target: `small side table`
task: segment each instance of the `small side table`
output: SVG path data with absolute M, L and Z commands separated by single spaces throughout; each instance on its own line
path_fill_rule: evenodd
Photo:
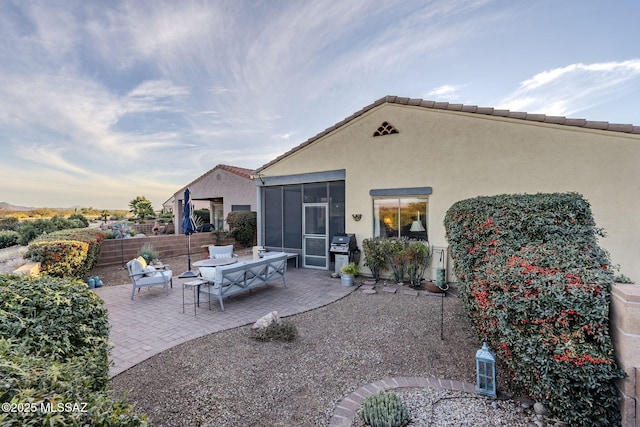
M 197 294 L 201 285 L 209 286 L 209 282 L 205 280 L 198 279 L 193 281 L 184 282 L 182 286 L 182 293 L 183 313 L 185 313 L 185 288 L 189 288 L 193 289 L 193 296 L 194 316 L 197 316 Z

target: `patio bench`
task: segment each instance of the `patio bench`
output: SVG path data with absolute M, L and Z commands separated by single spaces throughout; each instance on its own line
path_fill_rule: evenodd
M 209 295 L 209 309 L 210 307 L 211 297 L 218 298 L 222 311 L 224 311 L 223 298 L 247 291 L 264 285 L 274 280 L 283 279 L 283 286 L 286 287 L 285 276 L 287 264 L 287 254 L 283 253 L 271 253 L 261 259 L 216 267 L 205 268 L 201 268 L 202 279 L 208 281 L 210 286 L 200 286 L 199 293 L 205 293 Z

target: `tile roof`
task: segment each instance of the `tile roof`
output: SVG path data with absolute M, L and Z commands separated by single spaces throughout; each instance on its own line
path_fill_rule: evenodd
M 232 173 L 245 178 L 251 179 L 251 176 L 255 171 L 256 170 L 239 167 L 221 164 L 219 164 L 216 168 L 224 169 L 225 170 Z
M 386 96 L 379 99 L 325 130 L 257 169 L 256 173 L 260 171 L 319 139 L 369 111 L 383 104 L 395 104 L 422 107 L 428 109 L 443 110 L 501 117 L 552 124 L 579 127 L 589 129 L 593 129 L 634 134 L 640 134 L 640 126 L 635 126 L 631 124 L 619 124 L 602 121 L 589 121 L 585 119 L 571 118 L 560 116 L 550 116 L 543 114 L 532 114 L 488 107 L 479 107 L 474 105 L 454 104 L 446 102 L 431 101 L 415 98 L 392 96 Z

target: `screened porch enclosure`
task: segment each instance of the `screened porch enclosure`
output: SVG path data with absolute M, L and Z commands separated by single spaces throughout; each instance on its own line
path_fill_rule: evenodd
M 263 215 L 263 244 L 267 250 L 273 250 L 298 253 L 301 258 L 303 267 L 308 268 L 326 269 L 330 268 L 329 245 L 332 235 L 345 232 L 345 188 L 344 181 L 331 181 L 286 185 L 265 186 L 261 188 Z

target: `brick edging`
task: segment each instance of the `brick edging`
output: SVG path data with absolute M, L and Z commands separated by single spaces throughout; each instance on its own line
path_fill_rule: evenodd
M 431 377 L 394 377 L 384 379 L 362 386 L 339 401 L 334 409 L 328 425 L 330 427 L 351 427 L 356 414 L 364 402 L 366 398 L 377 393 L 381 390 L 387 390 L 401 388 L 424 388 L 428 387 L 437 390 L 445 390 L 462 391 L 470 393 L 475 393 L 475 385 L 468 383 L 455 380 L 450 380 Z

